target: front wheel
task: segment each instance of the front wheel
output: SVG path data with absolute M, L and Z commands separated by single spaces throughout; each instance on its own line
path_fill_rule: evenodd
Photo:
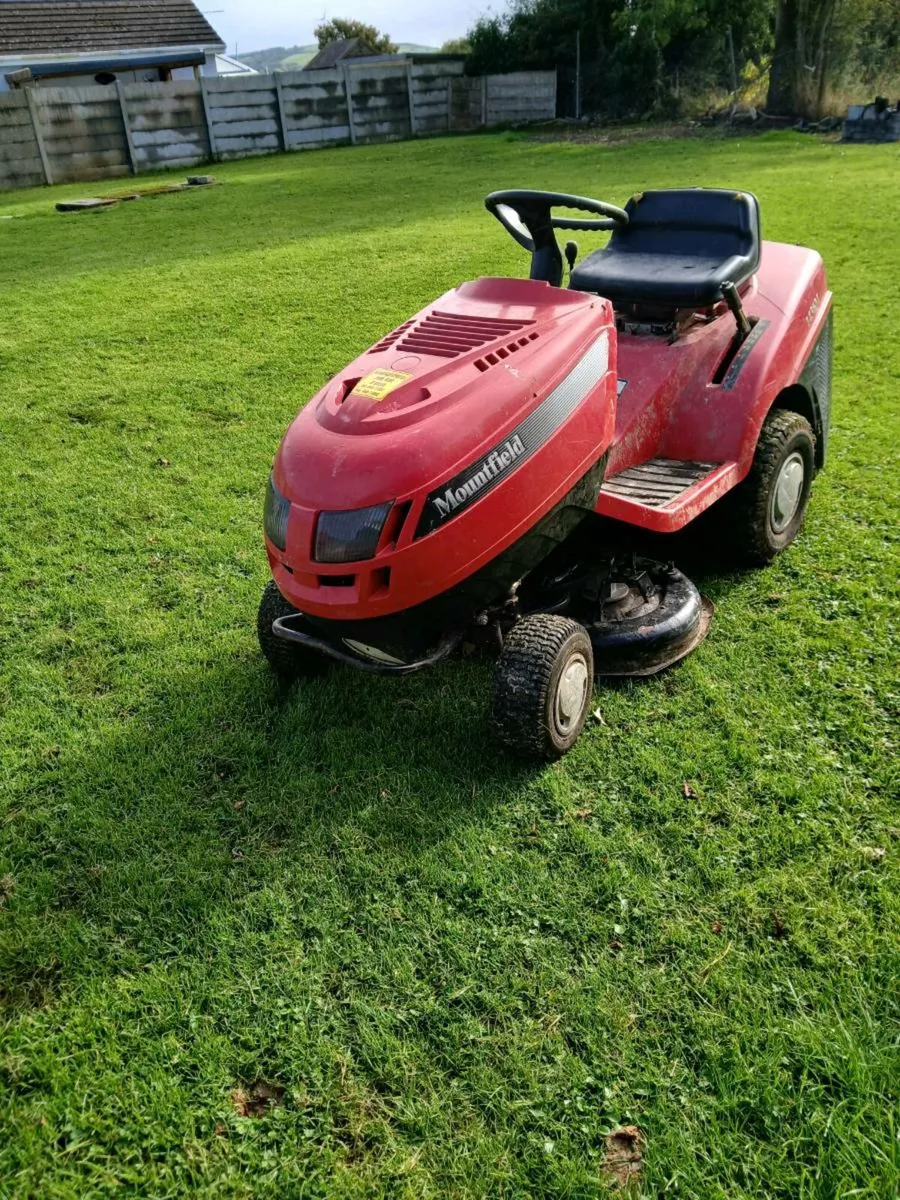
M 594 671 L 592 645 L 586 630 L 574 620 L 551 614 L 534 614 L 523 619 L 514 626 L 507 637 L 494 676 L 492 709 L 494 725 L 503 744 L 518 755 L 532 759 L 555 760 L 567 753 L 579 737 L 586 719 L 592 695 Z
M 803 525 L 815 469 L 815 436 L 809 422 L 799 414 L 784 410 L 775 410 L 768 415 L 761 430 L 751 471 L 725 501 L 726 532 L 730 543 L 741 559 L 752 565 L 765 565 L 792 543 Z
M 295 614 L 296 610 L 284 599 L 274 582 L 270 580 L 264 590 L 260 601 L 257 618 L 257 632 L 259 644 L 263 654 L 276 675 L 284 681 L 291 681 L 301 676 L 322 674 L 328 663 L 323 656 L 302 646 L 276 637 L 271 628 L 276 619 Z

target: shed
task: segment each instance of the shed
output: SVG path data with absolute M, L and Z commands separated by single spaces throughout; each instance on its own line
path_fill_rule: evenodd
M 370 61 L 394 61 L 406 56 L 384 54 L 374 50 L 360 37 L 333 40 L 319 50 L 303 67 L 303 71 L 330 69 L 349 59 Z

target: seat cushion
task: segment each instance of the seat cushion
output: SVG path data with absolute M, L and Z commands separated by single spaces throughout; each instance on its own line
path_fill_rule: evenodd
M 629 226 L 614 232 L 607 247 L 589 254 L 572 272 L 570 287 L 602 295 L 616 304 L 646 305 L 670 308 L 709 307 L 722 298 L 721 285 L 729 280 L 739 287 L 758 269 L 760 242 L 758 203 L 753 195 L 717 189 L 676 189 L 639 194 L 628 202 Z

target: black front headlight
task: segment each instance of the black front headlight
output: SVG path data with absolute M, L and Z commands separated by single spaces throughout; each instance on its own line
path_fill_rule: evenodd
M 393 501 L 361 509 L 320 513 L 318 518 L 315 543 L 315 560 L 324 563 L 339 563 L 363 560 L 374 556 L 382 529 Z
M 264 529 L 267 536 L 274 545 L 283 551 L 286 547 L 287 528 L 290 510 L 290 503 L 278 490 L 270 473 L 267 487 L 264 508 Z

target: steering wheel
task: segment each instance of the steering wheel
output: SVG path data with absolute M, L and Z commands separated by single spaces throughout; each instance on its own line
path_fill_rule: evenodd
M 493 192 L 485 198 L 485 206 L 500 222 L 517 243 L 532 254 L 531 279 L 545 280 L 555 286 L 560 286 L 563 272 L 562 259 L 554 233 L 555 229 L 594 231 L 606 231 L 627 226 L 629 218 L 625 210 L 603 201 L 569 194 L 522 189 Z M 552 216 L 552 208 L 566 208 L 597 215 L 593 218 Z

